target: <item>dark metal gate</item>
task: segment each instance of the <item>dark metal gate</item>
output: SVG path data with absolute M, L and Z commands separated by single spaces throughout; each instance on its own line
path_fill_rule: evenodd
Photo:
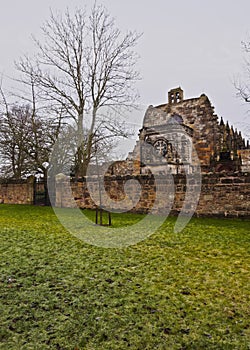
M 50 204 L 47 186 L 47 182 L 43 179 L 35 178 L 34 183 L 34 199 L 33 201 L 34 205 L 47 206 L 51 205 Z

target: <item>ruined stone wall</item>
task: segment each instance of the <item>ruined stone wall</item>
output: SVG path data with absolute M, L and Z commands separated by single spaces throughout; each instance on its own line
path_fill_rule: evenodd
M 239 153 L 240 157 L 241 157 L 242 164 L 241 168 L 243 173 L 244 172 L 250 171 L 250 149 L 246 149 L 244 150 L 240 150 Z
M 218 173 L 216 174 L 203 174 L 201 192 L 199 202 L 195 212 L 196 216 L 246 217 L 250 219 L 250 173 Z M 133 179 L 140 183 L 142 190 L 140 200 L 131 211 L 139 213 L 146 213 L 153 208 L 155 200 L 155 183 L 154 178 L 146 175 L 137 175 L 135 176 L 111 176 L 107 177 L 105 182 L 106 190 L 111 194 L 111 198 L 123 200 L 125 195 L 124 188 L 126 181 Z M 96 206 L 89 193 L 85 180 L 71 183 L 72 191 L 63 191 L 66 187 L 66 178 L 61 178 L 57 183 L 56 207 L 71 207 L 76 205 L 81 208 L 85 208 L 94 209 Z M 174 202 L 171 212 L 173 214 L 178 214 L 182 208 L 184 203 L 187 184 L 185 175 L 180 174 L 178 175 L 173 175 L 174 183 L 174 190 L 170 180 L 169 183 L 169 195 L 160 199 L 158 214 L 163 213 L 165 208 L 170 204 L 172 199 L 171 189 L 174 194 Z M 129 184 L 126 189 L 128 196 L 133 196 L 136 190 L 136 181 Z M 88 183 L 93 189 L 98 190 L 98 183 L 97 178 L 88 179 Z M 166 179 L 158 177 L 157 181 L 160 187 L 164 185 Z M 194 204 L 191 199 L 187 212 Z M 191 185 L 195 189 L 196 185 L 195 180 Z
M 210 158 L 213 151 L 215 147 L 216 142 L 219 136 L 218 133 L 218 117 L 214 112 L 214 108 L 206 95 L 202 95 L 198 98 L 188 99 L 176 104 L 169 104 L 156 107 L 167 113 L 174 113 L 179 114 L 183 118 L 184 124 L 191 128 L 194 132 L 193 137 L 193 145 L 194 145 L 202 166 L 206 166 L 210 164 Z M 152 121 L 153 126 L 154 121 Z
M 12 180 L 8 180 L 8 182 L 0 182 L 0 203 L 11 204 L 33 204 L 34 188 L 34 184 L 33 179 L 29 179 L 27 180 L 17 180 L 19 181 Z
M 199 98 L 184 99 L 183 95 L 183 91 L 180 87 L 169 91 L 169 99 L 168 103 L 153 107 L 149 106 L 145 114 L 142 127 L 139 136 L 140 140 L 148 143 L 154 146 L 160 153 L 164 157 L 172 164 L 181 163 L 193 163 L 195 157 L 189 157 L 188 145 L 190 140 L 198 156 L 203 172 L 232 171 L 250 171 L 250 163 L 246 158 L 244 153 L 240 160 L 239 155 L 241 151 L 250 150 L 249 142 L 244 139 L 240 131 L 229 126 L 228 121 L 225 124 L 222 117 L 219 123 L 218 117 L 215 113 L 210 101 L 206 95 L 202 94 Z M 137 143 L 133 152 L 130 152 L 128 159 L 137 159 L 139 143 Z M 176 146 L 177 155 L 171 154 L 172 145 Z M 180 125 L 179 131 L 175 129 L 173 120 Z M 186 138 L 186 143 L 181 134 L 189 135 L 190 139 Z M 160 148 L 158 143 L 166 144 L 166 153 L 162 145 Z M 241 169 L 241 159 L 243 160 L 243 169 Z M 187 149 L 188 155 L 184 154 Z

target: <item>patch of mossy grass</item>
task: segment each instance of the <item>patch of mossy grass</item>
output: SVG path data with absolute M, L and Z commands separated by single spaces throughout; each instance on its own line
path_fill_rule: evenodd
M 168 218 L 158 231 L 142 242 L 124 249 L 107 249 L 89 245 L 69 234 L 58 221 L 51 208 L 16 205 L 0 205 L 1 260 L 0 265 L 0 349 L 67 349 L 106 350 L 125 349 L 145 350 L 162 349 L 250 349 L 250 327 L 249 248 L 250 244 L 249 221 L 213 219 L 193 219 L 181 233 L 172 233 L 176 218 Z M 124 214 L 112 215 L 113 226 L 131 225 L 140 219 L 140 215 Z M 95 213 L 87 212 L 89 216 L 94 218 Z

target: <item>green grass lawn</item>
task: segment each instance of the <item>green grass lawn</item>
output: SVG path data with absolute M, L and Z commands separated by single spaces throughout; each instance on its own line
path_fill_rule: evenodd
M 59 223 L 51 208 L 26 206 L 0 205 L 0 228 L 1 238 L 0 251 L 0 349 L 81 349 L 94 350 L 133 349 L 138 350 L 171 349 L 250 349 L 250 321 L 249 248 L 250 244 L 249 221 L 209 219 L 193 219 L 181 233 L 173 234 L 174 218 L 169 218 L 160 229 L 146 240 L 124 249 L 106 249 L 89 245 L 69 234 Z M 121 214 L 113 216 L 113 225 L 131 224 L 139 219 L 138 215 Z

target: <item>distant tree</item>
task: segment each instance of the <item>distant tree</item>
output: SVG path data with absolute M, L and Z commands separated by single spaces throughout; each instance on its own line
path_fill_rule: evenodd
M 34 61 L 25 56 L 17 64 L 17 68 L 22 74 L 21 82 L 29 85 L 32 81 L 38 92 L 40 100 L 56 112 L 60 111 L 61 115 L 72 120 L 76 130 L 79 146 L 76 153 L 75 170 L 77 176 L 83 176 L 100 140 L 109 144 L 108 140 L 112 140 L 116 136 L 127 136 L 127 131 L 124 122 L 119 122 L 119 118 L 114 119 L 114 115 L 120 115 L 123 111 L 134 107 L 138 96 L 134 84 L 139 77 L 135 67 L 137 59 L 134 49 L 140 35 L 134 32 L 129 32 L 123 36 L 114 21 L 103 6 L 94 5 L 89 14 L 79 8 L 72 14 L 67 10 L 64 15 L 51 13 L 49 20 L 45 22 L 42 31 L 44 38 L 44 43 L 34 39 L 38 51 Z M 105 106 L 109 109 L 109 113 L 104 109 Z M 87 134 L 83 133 L 87 130 Z
M 240 99 L 246 103 L 250 103 L 250 38 L 246 41 L 242 41 L 242 45 L 243 51 L 245 55 L 244 67 L 243 74 L 237 78 L 234 81 L 234 85 L 236 90 L 236 94 Z M 250 123 L 246 122 L 244 122 L 243 124 L 242 122 L 242 127 L 245 133 L 250 140 Z M 243 79 L 241 76 L 243 75 Z
M 250 59 L 246 57 L 245 60 L 244 70 L 243 75 L 244 73 L 244 77 L 242 80 L 241 78 L 235 79 L 234 84 L 235 87 L 237 92 L 237 96 L 247 103 L 250 103 Z M 243 52 L 248 55 L 249 53 L 250 55 L 250 38 L 249 41 L 244 41 L 242 42 Z
M 12 177 L 16 179 L 20 179 L 31 170 L 26 151 L 26 143 L 29 136 L 25 127 L 29 118 L 29 113 L 28 108 L 24 107 L 18 107 L 16 106 L 11 108 L 8 112 L 1 115 L 0 118 L 1 122 L 0 139 L 1 151 L 0 149 L 1 159 L 1 170 L 2 176 L 7 177 Z
M 75 164 L 77 164 L 77 145 L 78 143 L 76 130 L 73 125 L 67 124 L 69 125 L 64 125 L 54 146 L 50 159 L 49 175 L 53 177 L 59 173 L 64 173 L 70 175 L 74 177 L 76 170 Z M 114 146 L 118 142 L 114 135 L 106 135 L 105 124 L 103 126 L 99 126 L 96 130 L 93 136 L 92 145 L 92 149 L 91 153 L 90 162 L 95 165 L 111 161 L 113 157 L 112 153 Z M 89 131 L 88 129 L 83 129 L 83 142 L 86 143 Z
M 28 175 L 39 172 L 45 176 L 47 169 L 46 163 L 48 163 L 51 151 L 57 137 L 59 125 L 55 125 L 52 121 L 47 118 L 43 118 L 36 114 L 35 105 L 32 106 L 28 104 L 9 104 L 7 101 L 2 89 L 0 87 L 2 107 L 0 118 L 1 125 L 0 134 L 0 146 L 1 168 L 2 177 L 11 177 L 16 179 L 20 179 Z

